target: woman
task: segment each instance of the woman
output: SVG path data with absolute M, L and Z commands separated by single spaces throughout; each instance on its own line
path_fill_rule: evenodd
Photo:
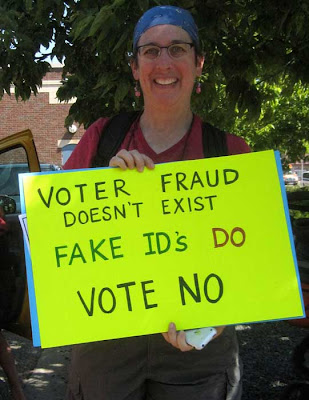
M 0 267 L 2 269 L 1 274 L 1 279 L 0 283 L 4 284 L 4 286 L 0 285 L 0 303 L 1 307 L 0 312 L 0 365 L 7 377 L 11 392 L 12 400 L 26 400 L 23 390 L 21 381 L 15 364 L 15 360 L 10 346 L 2 332 L 1 326 L 1 322 L 5 324 L 7 321 L 8 310 L 2 302 L 3 301 L 7 306 L 10 299 L 8 295 L 8 290 L 7 285 L 11 277 L 11 269 L 15 258 L 8 252 L 8 240 L 7 236 L 8 230 L 8 226 L 5 217 L 4 207 L 0 206 L 0 258 L 1 262 Z
M 147 399 L 174 400 L 188 399 L 206 400 L 240 399 L 241 394 L 240 373 L 237 342 L 233 327 L 217 327 L 218 335 L 201 351 L 192 351 L 192 347 L 186 343 L 184 331 L 177 332 L 175 324 L 171 323 L 166 333 L 79 345 L 73 349 L 68 399 L 101 400 Z M 144 110 L 132 124 L 115 156 L 111 158 L 109 165 L 113 167 L 136 169 L 141 172 L 146 168 L 154 169 L 156 163 L 204 158 L 202 139 L 202 121 L 192 113 L 190 105 L 191 96 L 196 80 L 202 73 L 204 58 L 200 52 L 197 28 L 191 15 L 186 10 L 170 6 L 159 6 L 148 10 L 138 22 L 135 28 L 133 42 L 133 58 L 130 65 L 137 84 L 135 90 L 137 97 L 142 90 L 144 101 Z M 87 131 L 65 165 L 65 169 L 83 168 L 92 167 L 100 137 L 107 120 L 102 118 L 95 122 Z M 226 138 L 229 155 L 249 152 L 249 148 L 243 140 L 227 133 Z

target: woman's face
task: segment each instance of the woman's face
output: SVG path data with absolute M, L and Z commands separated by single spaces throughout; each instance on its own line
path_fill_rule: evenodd
M 159 108 L 168 106 L 179 105 L 185 108 L 190 106 L 191 95 L 196 77 L 201 75 L 204 61 L 203 57 L 196 57 L 194 48 L 192 47 L 189 52 L 180 58 L 171 58 L 166 49 L 162 49 L 160 56 L 155 59 L 148 59 L 138 54 L 137 56 L 138 62 L 132 62 L 131 66 L 134 79 L 139 81 L 143 92 L 145 107 L 150 106 Z M 161 46 L 168 46 L 171 44 L 179 42 L 192 43 L 192 40 L 186 31 L 173 25 L 158 25 L 147 30 L 139 39 L 138 46 L 149 44 Z

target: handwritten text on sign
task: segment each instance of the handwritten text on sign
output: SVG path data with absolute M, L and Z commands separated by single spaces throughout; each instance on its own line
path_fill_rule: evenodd
M 303 314 L 294 262 L 274 151 L 243 155 L 157 165 L 154 171 L 121 171 L 117 169 L 88 170 L 42 175 L 25 175 L 23 181 L 30 240 L 34 289 L 38 316 L 41 345 L 46 347 L 166 331 L 169 321 L 176 322 L 177 327 L 183 329 L 196 327 L 296 317 Z M 260 165 L 269 172 L 267 182 L 260 182 Z

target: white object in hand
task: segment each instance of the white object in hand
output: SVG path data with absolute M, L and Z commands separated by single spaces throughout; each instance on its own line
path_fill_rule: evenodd
M 204 348 L 211 340 L 216 334 L 217 333 L 216 329 L 212 327 L 207 327 L 209 328 L 203 328 L 188 330 L 185 331 L 187 344 L 188 344 L 194 347 L 195 349 L 200 350 Z

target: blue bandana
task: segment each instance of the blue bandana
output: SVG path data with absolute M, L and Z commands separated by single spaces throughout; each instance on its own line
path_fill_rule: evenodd
M 136 50 L 137 44 L 142 34 L 147 30 L 152 27 L 159 25 L 174 25 L 179 27 L 185 30 L 190 36 L 195 46 L 199 48 L 199 43 L 198 30 L 193 18 L 191 14 L 186 10 L 178 7 L 172 6 L 156 6 L 146 11 L 136 24 L 133 36 L 133 50 Z

